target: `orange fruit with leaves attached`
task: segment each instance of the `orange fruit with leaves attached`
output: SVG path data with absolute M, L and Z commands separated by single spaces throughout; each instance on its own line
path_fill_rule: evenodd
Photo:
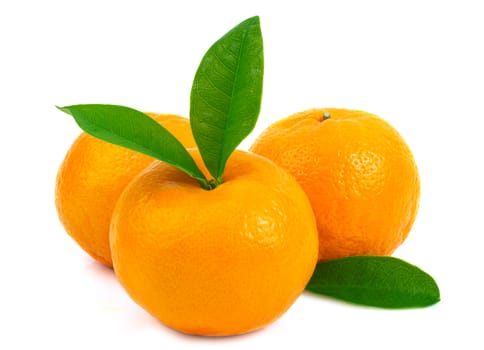
M 104 265 L 112 266 L 112 262 L 109 244 L 109 229 L 112 212 L 119 196 L 129 182 L 153 161 L 151 157 L 102 141 L 83 132 L 75 141 L 69 150 L 58 172 L 55 191 L 55 203 L 60 220 L 68 234 L 93 258 Z M 187 147 L 195 147 L 195 142 L 192 136 L 188 119 L 175 115 L 147 113 L 171 132 Z
M 111 236 L 114 270 L 120 282 L 135 301 L 166 325 L 182 332 L 201 335 L 219 336 L 245 333 L 268 325 L 283 314 L 303 291 L 315 267 L 318 251 L 318 240 L 315 219 L 307 196 L 292 176 L 269 160 L 251 153 L 235 151 L 228 160 L 223 177 L 223 183 L 211 190 L 204 190 L 191 178 L 183 172 L 165 163 L 157 161 L 137 176 L 126 188 L 120 197 L 113 214 Z M 198 165 L 208 176 L 197 150 L 189 150 Z
M 253 152 L 267 157 L 287 170 L 295 177 L 305 191 L 310 200 L 316 217 L 319 234 L 319 257 L 321 261 L 356 255 L 390 255 L 406 238 L 414 222 L 418 209 L 420 190 L 418 170 L 412 153 L 400 134 L 387 122 L 375 115 L 361 111 L 329 108 L 327 109 L 313 109 L 299 113 L 279 121 L 267 128 L 257 139 L 251 148 Z

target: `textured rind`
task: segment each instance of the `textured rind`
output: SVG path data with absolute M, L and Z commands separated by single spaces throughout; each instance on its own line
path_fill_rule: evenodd
M 129 182 L 153 161 L 151 157 L 102 141 L 83 132 L 74 142 L 62 163 L 57 175 L 55 193 L 55 203 L 60 220 L 68 234 L 90 255 L 99 262 L 108 266 L 112 266 L 111 254 L 109 244 L 109 229 L 112 212 L 119 196 Z M 175 115 L 147 113 L 174 134 L 187 147 L 194 147 L 195 143 L 191 133 L 188 119 Z
M 417 167 L 409 148 L 397 131 L 381 118 L 361 111 L 338 109 L 312 109 L 279 121 L 268 128 L 253 144 L 251 151 L 267 157 L 283 167 L 293 175 L 301 185 L 310 199 L 317 221 L 320 240 L 319 260 L 322 261 L 354 255 L 390 255 L 406 238 L 412 226 L 417 212 L 420 192 L 420 185 Z M 323 121 L 324 112 L 330 112 L 331 118 Z
M 316 263 L 318 246 L 315 220 L 307 197 L 294 179 L 271 161 L 256 155 L 237 151 L 228 160 L 223 184 L 211 191 L 202 190 L 197 183 L 179 171 L 163 163 L 156 162 L 137 177 L 124 191 L 115 209 L 111 230 L 111 239 L 114 267 L 119 280 L 134 300 L 168 326 L 185 333 L 218 336 L 245 333 L 265 326 L 283 314 L 301 293 L 312 274 Z M 201 160 L 197 153 L 192 152 L 201 166 Z

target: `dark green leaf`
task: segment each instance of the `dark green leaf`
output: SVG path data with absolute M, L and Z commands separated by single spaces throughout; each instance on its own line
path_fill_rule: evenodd
M 62 111 L 73 116 L 78 125 L 87 133 L 102 140 L 139 152 L 168 163 L 180 169 L 199 181 L 203 186 L 207 185 L 207 180 L 183 145 L 168 131 L 149 116 L 137 110 L 123 106 L 96 104 L 86 104 L 61 107 L 57 107 Z
M 311 279 L 306 288 L 308 291 L 336 298 L 354 303 L 385 308 L 407 308 L 428 306 L 437 303 L 440 299 L 440 294 L 438 286 L 432 277 L 417 267 L 397 258 L 376 256 L 356 256 L 324 262 L 318 264 Z
M 220 182 L 227 160 L 231 154 L 240 143 L 254 128 L 260 111 L 262 94 L 263 72 L 263 48 L 259 17 L 252 17 L 239 24 L 217 41 L 205 54 L 196 73 L 192 87 L 190 105 L 190 120 L 193 133 L 203 159 L 210 173 Z

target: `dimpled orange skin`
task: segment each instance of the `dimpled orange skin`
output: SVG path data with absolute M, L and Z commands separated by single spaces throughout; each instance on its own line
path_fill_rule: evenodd
M 109 244 L 109 229 L 112 212 L 119 196 L 126 186 L 135 176 L 152 162 L 153 158 L 141 154 L 100 140 L 83 132 L 75 141 L 69 150 L 57 174 L 55 194 L 55 203 L 60 220 L 68 234 L 93 258 L 104 265 L 112 266 L 112 262 Z M 171 132 L 187 147 L 195 147 L 195 142 L 192 136 L 188 119 L 175 115 L 147 113 Z
M 180 171 L 162 162 L 156 162 L 139 175 L 123 192 L 114 211 L 111 229 L 111 243 L 115 274 L 131 297 L 140 305 L 166 325 L 184 333 L 208 336 L 222 336 L 246 333 L 264 327 L 282 315 L 303 291 L 314 269 L 317 259 L 318 244 L 316 224 L 309 201 L 297 182 L 286 172 L 269 160 L 251 153 L 235 151 L 228 161 L 221 185 L 210 191 L 201 189 L 198 183 Z M 196 150 L 191 152 L 200 168 L 206 171 Z
M 356 255 L 391 255 L 398 246 L 405 240 L 414 222 L 418 209 L 420 190 L 419 177 L 416 164 L 409 148 L 397 131 L 384 120 L 374 115 L 361 111 L 329 108 L 327 109 L 313 109 L 296 114 L 273 124 L 262 133 L 251 147 L 251 151 L 267 157 L 290 172 L 302 186 L 310 200 L 316 217 L 319 234 L 319 260 L 322 261 Z M 324 120 L 323 114 L 328 111 L 331 118 Z

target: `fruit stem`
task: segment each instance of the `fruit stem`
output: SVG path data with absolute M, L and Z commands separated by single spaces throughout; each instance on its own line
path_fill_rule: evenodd
M 202 189 L 206 190 L 210 190 L 211 189 L 209 183 L 206 179 L 197 179 L 197 181 L 202 188 Z
M 215 180 L 216 179 L 213 179 L 209 180 L 210 190 L 211 188 L 211 190 L 216 188 L 220 183 Z
M 218 185 L 218 183 L 213 179 L 209 180 L 205 179 L 197 179 L 198 182 L 202 189 L 209 191 L 215 189 Z
M 325 111 L 323 115 L 322 120 L 323 121 L 327 120 L 331 118 L 331 116 L 330 112 L 326 111 Z

